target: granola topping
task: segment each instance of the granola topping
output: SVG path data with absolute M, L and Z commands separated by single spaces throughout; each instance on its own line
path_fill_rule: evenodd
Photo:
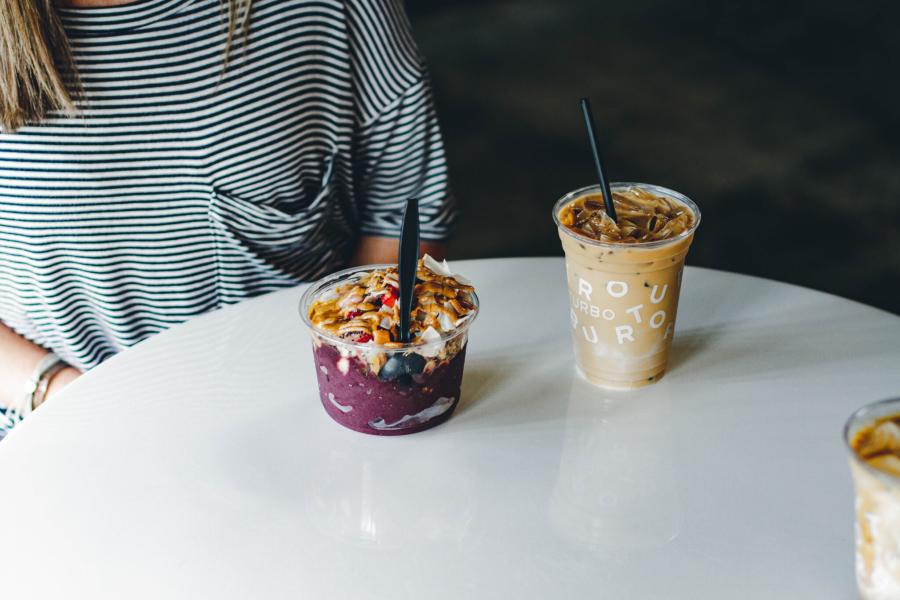
M 388 348 L 400 348 L 404 346 L 399 340 L 400 303 L 398 299 L 399 281 L 396 266 L 371 271 L 344 282 L 327 291 L 310 306 L 309 317 L 313 325 L 318 329 L 349 341 Z M 442 335 L 455 329 L 474 315 L 473 287 L 448 271 L 445 261 L 442 265 L 426 254 L 419 262 L 412 310 L 411 329 L 413 344 L 439 341 Z

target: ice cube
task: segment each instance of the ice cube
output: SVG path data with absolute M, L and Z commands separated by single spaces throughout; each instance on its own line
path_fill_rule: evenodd
M 890 419 L 881 423 L 864 436 L 857 451 L 864 458 L 884 453 L 900 454 L 900 425 Z
M 873 467 L 879 470 L 900 478 L 900 457 L 893 454 L 884 454 L 868 460 L 867 463 Z

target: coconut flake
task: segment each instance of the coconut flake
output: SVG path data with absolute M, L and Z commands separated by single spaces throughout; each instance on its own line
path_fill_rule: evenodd
M 440 341 L 441 337 L 440 333 L 431 326 L 430 325 L 427 329 L 422 332 L 420 336 L 420 340 L 424 343 L 429 343 L 437 341 Z
M 442 330 L 446 332 L 454 329 L 454 324 L 450 317 L 445 313 L 441 313 L 439 317 L 439 323 Z
M 460 275 L 452 272 L 451 268 L 446 260 L 439 262 L 428 254 L 426 253 L 422 258 L 423 266 L 424 266 L 436 274 L 445 277 L 451 277 L 461 284 L 466 285 L 471 285 L 467 279 Z
M 328 302 L 337 299 L 338 295 L 334 288 L 330 288 L 321 294 L 315 301 L 322 302 Z
M 348 358 L 344 357 L 339 359 L 337 363 L 338 370 L 344 375 L 347 375 L 349 371 L 349 367 L 350 367 Z
M 363 301 L 363 296 L 356 294 L 349 294 L 349 295 L 341 299 L 338 303 L 339 308 L 345 308 L 349 305 L 353 304 L 357 304 Z
M 417 349 L 417 352 L 421 355 L 427 358 L 432 358 L 438 355 L 442 348 L 440 333 L 432 327 L 430 325 L 419 337 L 419 341 L 425 344 Z

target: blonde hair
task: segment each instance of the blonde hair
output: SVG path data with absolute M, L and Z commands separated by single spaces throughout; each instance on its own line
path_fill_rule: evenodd
M 27 123 L 39 123 L 49 112 L 58 111 L 68 115 L 76 114 L 76 101 L 81 96 L 82 90 L 70 44 L 60 18 L 54 5 L 57 0 L 0 0 L 0 131 L 14 131 Z M 237 32 L 241 31 L 245 40 L 249 33 L 252 0 L 221 0 L 223 13 L 228 18 L 225 24 L 226 40 L 223 63 L 223 73 L 229 64 L 231 51 Z

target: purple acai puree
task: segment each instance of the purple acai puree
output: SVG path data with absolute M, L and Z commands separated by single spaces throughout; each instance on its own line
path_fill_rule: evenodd
M 412 381 L 381 381 L 376 374 L 368 372 L 366 363 L 353 356 L 344 358 L 346 374 L 337 365 L 342 358 L 338 349 L 326 343 L 313 348 L 321 401 L 326 411 L 339 424 L 359 432 L 377 435 L 400 435 L 418 432 L 436 426 L 449 418 L 459 401 L 465 354 L 465 346 L 447 363 L 438 366 L 431 373 L 415 375 Z

